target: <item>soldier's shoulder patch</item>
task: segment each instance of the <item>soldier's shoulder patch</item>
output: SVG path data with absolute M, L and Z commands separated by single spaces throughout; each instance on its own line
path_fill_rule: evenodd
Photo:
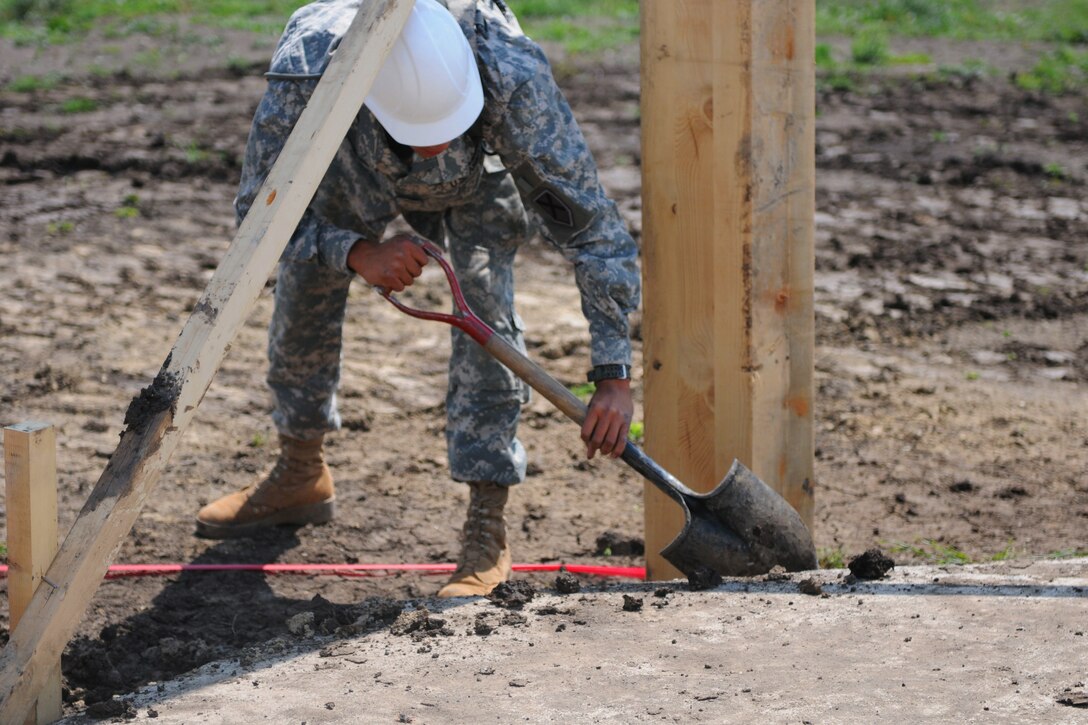
M 597 214 L 580 206 L 558 186 L 546 180 L 533 166 L 530 162 L 525 162 L 512 171 L 516 184 L 523 198 L 529 206 L 542 217 L 553 237 L 560 242 L 567 241 L 589 226 Z
M 557 225 L 568 228 L 574 228 L 574 214 L 570 206 L 558 195 L 550 189 L 546 188 L 537 191 L 531 200 L 541 213 Z

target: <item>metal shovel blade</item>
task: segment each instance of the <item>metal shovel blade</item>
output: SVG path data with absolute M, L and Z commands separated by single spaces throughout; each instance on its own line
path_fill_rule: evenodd
M 777 493 L 739 462 L 735 460 L 726 477 L 708 494 L 683 493 L 671 497 L 681 505 L 685 516 L 685 527 L 660 554 L 689 578 L 701 567 L 708 567 L 723 576 L 750 576 L 766 573 L 778 564 L 790 572 L 817 569 L 817 557 L 810 533 L 795 510 Z

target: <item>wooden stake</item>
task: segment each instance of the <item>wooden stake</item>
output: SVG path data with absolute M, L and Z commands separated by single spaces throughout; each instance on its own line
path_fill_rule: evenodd
M 124 537 L 128 534 L 218 369 L 229 344 L 246 319 L 360 108 L 381 66 L 408 19 L 415 0 L 370 0 L 360 9 L 225 256 L 155 380 L 130 407 L 126 420 L 129 426 L 46 575 L 54 585 L 38 588 L 27 613 L 0 656 L 0 723 L 20 722 L 76 627 Z
M 814 0 L 642 0 L 643 271 L 645 286 L 644 336 L 646 449 L 655 459 L 695 490 L 711 491 L 736 457 L 783 496 L 813 525 L 813 439 L 812 416 L 814 217 Z M 657 554 L 683 526 L 675 505 L 648 485 L 645 510 L 649 577 L 659 579 L 680 575 Z
M 45 423 L 28 422 L 4 429 L 4 448 L 6 487 L 9 621 L 12 631 L 17 626 L 58 549 L 56 453 L 56 437 L 54 427 Z M 58 720 L 62 715 L 60 660 L 57 656 L 41 689 L 33 693 L 37 700 L 26 720 L 27 725 L 40 725 Z

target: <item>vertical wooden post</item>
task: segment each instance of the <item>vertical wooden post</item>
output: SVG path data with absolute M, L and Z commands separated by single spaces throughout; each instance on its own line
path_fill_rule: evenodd
M 711 491 L 736 457 L 783 495 L 811 528 L 813 508 L 813 438 L 812 413 L 814 220 L 814 28 L 815 0 L 642 0 L 642 82 L 644 338 L 646 450 L 694 490 Z M 683 524 L 676 506 L 654 488 L 647 486 L 645 511 L 649 577 L 659 579 L 680 575 L 656 553 L 673 538 Z
M 56 454 L 56 431 L 50 424 L 29 422 L 4 428 L 8 557 L 8 593 L 10 612 L 10 628 L 13 632 L 58 550 Z M 58 658 L 43 688 L 37 694 L 37 701 L 26 721 L 27 725 L 41 725 L 59 720 L 62 716 L 60 663 Z

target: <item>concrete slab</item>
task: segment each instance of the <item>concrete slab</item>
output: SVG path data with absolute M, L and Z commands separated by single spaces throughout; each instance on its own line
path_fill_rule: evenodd
M 710 592 L 690 592 L 676 582 L 668 595 L 656 596 L 659 585 L 630 585 L 603 592 L 568 595 L 540 594 L 518 613 L 501 609 L 487 601 L 423 602 L 432 611 L 414 616 L 446 629 L 395 635 L 396 626 L 353 639 L 294 642 L 283 655 L 264 661 L 215 663 L 177 681 L 149 687 L 129 698 L 137 709 L 135 720 L 162 723 L 457 723 L 570 722 L 861 723 L 897 721 L 905 723 L 1088 723 L 1088 709 L 1081 708 L 1088 679 L 1088 559 L 967 566 L 898 568 L 882 581 L 847 583 L 839 570 L 756 580 L 731 580 Z M 800 582 L 811 577 L 824 593 L 802 594 Z M 640 611 L 624 611 L 625 595 L 643 600 Z

